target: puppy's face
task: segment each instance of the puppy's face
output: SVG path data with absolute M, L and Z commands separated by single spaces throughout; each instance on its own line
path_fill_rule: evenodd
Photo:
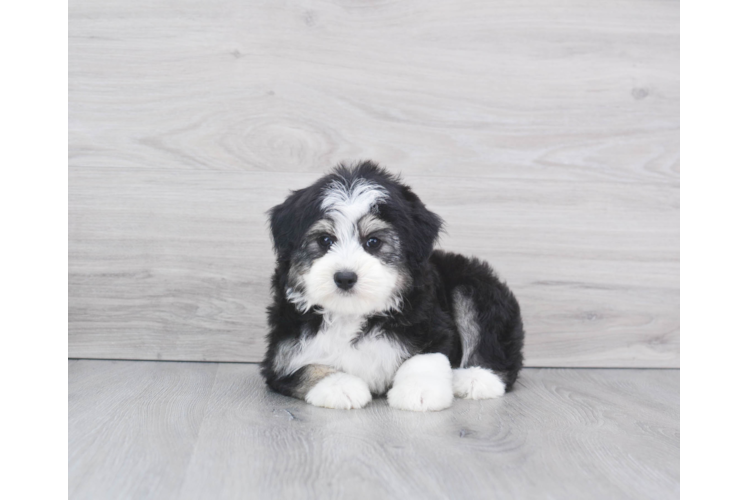
M 394 227 L 379 215 L 379 205 L 387 202 L 388 195 L 383 187 L 358 178 L 350 187 L 337 179 L 324 188 L 320 205 L 323 215 L 304 235 L 297 251 L 292 254 L 291 265 L 286 293 L 288 299 L 304 311 L 315 304 L 332 313 L 348 315 L 364 315 L 398 307 L 401 291 L 407 286 L 409 278 L 406 270 L 399 237 Z
M 419 259 L 423 260 L 423 245 L 414 244 L 419 232 L 411 226 L 419 225 L 414 209 L 432 217 L 435 229 L 424 236 L 429 255 L 441 221 L 428 211 L 409 189 L 378 168 L 363 173 L 359 170 L 341 170 L 305 190 L 295 192 L 285 203 L 274 208 L 271 213 L 271 226 L 279 260 L 288 260 L 288 272 L 284 282 L 286 298 L 304 312 L 317 305 L 327 312 L 342 315 L 366 315 L 400 308 L 402 294 L 412 282 L 412 272 Z M 409 201 L 403 194 L 413 196 Z

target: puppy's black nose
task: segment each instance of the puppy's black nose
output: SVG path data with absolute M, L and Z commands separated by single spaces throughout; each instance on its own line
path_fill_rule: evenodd
M 348 290 L 352 288 L 357 281 L 357 276 L 354 272 L 346 271 L 334 273 L 334 281 L 338 287 L 344 290 Z

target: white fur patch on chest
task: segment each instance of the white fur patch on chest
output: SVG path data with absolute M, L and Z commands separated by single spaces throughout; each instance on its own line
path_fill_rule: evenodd
M 275 361 L 283 365 L 282 370 L 289 374 L 308 364 L 323 364 L 359 377 L 365 381 L 373 393 L 383 394 L 390 385 L 396 371 L 409 354 L 403 346 L 392 341 L 377 330 L 370 332 L 356 343 L 351 342 L 357 337 L 364 320 L 359 317 L 337 317 L 333 319 L 326 319 L 316 336 L 304 336 L 292 346 L 286 346 L 278 351 L 284 359 Z

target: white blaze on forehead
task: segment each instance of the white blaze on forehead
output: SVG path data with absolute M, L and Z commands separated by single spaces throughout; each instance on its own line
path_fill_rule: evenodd
M 386 199 L 388 195 L 383 187 L 363 179 L 357 179 L 349 186 L 337 180 L 332 182 L 325 191 L 324 197 L 321 204 L 322 209 L 336 219 L 341 219 L 354 223 L 369 212 L 374 205 L 380 201 Z

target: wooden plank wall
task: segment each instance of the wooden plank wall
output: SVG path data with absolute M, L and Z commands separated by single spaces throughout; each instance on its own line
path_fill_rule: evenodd
M 515 291 L 523 308 L 528 333 L 526 355 L 529 366 L 679 367 L 679 3 L 669 0 L 569 0 L 355 2 L 207 0 L 72 0 L 69 9 L 69 356 L 76 357 L 232 361 L 258 361 L 263 353 L 264 314 L 273 259 L 264 213 L 293 189 L 303 187 L 337 162 L 371 158 L 401 173 L 428 205 L 447 220 L 441 247 L 487 258 Z

